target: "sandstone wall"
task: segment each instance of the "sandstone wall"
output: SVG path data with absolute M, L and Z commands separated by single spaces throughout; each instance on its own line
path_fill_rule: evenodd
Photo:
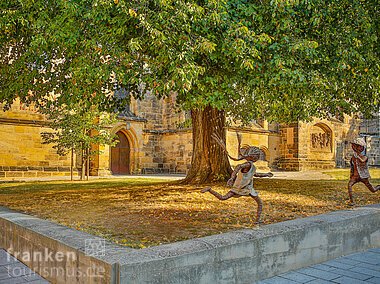
M 350 166 L 350 160 L 352 156 L 353 152 L 350 142 L 359 136 L 360 124 L 360 120 L 350 117 L 346 116 L 344 120 L 344 124 L 339 125 L 338 123 L 335 123 L 335 137 L 337 137 L 335 144 L 335 152 L 336 150 L 335 159 L 336 163 L 335 166 L 339 168 L 345 168 Z
M 360 134 L 364 136 L 366 140 L 367 144 L 367 151 L 368 161 L 369 165 L 376 166 L 380 166 L 380 113 L 376 118 L 367 120 L 361 121 L 360 128 Z
M 192 138 L 192 129 L 185 129 L 183 130 L 179 130 L 175 132 L 168 132 L 163 134 L 161 139 L 161 143 L 160 150 L 164 153 L 162 161 L 162 166 L 158 166 L 163 168 L 164 172 L 175 173 L 186 173 L 190 168 L 192 156 L 192 150 L 193 145 Z
M 160 135 L 156 132 L 144 130 L 143 139 L 143 143 L 142 152 L 143 154 L 141 158 L 141 173 L 144 174 L 157 173 L 159 168 L 159 164 L 163 164 L 163 153 L 160 146 Z M 160 167 L 163 168 L 163 166 Z
M 168 98 L 167 98 L 161 102 L 165 105 L 163 106 L 162 123 L 162 128 L 165 129 L 173 130 L 182 129 L 187 129 L 190 127 L 191 121 L 190 111 L 181 111 L 176 104 L 176 95 L 175 93 L 171 93 Z
M 146 129 L 144 133 L 143 157 L 141 161 L 142 169 L 142 173 L 186 173 L 190 169 L 192 156 L 192 133 L 191 129 L 183 129 L 160 131 L 150 131 Z M 258 169 L 268 171 L 270 167 L 274 164 L 278 156 L 278 149 L 279 135 L 264 130 L 256 129 L 245 130 L 237 129 L 229 129 L 227 132 L 227 149 L 232 156 L 237 157 L 237 147 L 236 130 L 242 134 L 242 144 L 248 144 L 261 147 L 266 161 L 259 161 L 255 163 Z M 231 165 L 234 166 L 242 162 L 231 161 Z
M 278 165 L 279 169 L 299 171 L 304 170 L 314 170 L 327 169 L 337 167 L 347 167 L 352 153 L 351 147 L 349 142 L 359 135 L 359 127 L 360 121 L 347 116 L 341 120 L 333 119 L 329 120 L 325 120 L 314 119 L 309 122 L 302 122 L 286 125 L 282 125 L 280 129 L 281 140 L 279 145 L 280 151 Z
M 371 166 L 375 166 L 379 167 L 380 165 L 380 137 L 369 137 L 367 140 L 368 149 L 367 147 L 368 164 Z
M 330 121 L 326 120 L 314 120 L 308 123 L 302 122 L 299 123 L 299 152 L 300 170 L 317 169 L 327 169 L 335 167 L 335 142 L 341 139 L 336 135 L 338 132 L 335 125 Z
M 16 101 L 8 112 L 0 111 L 0 177 L 5 177 L 9 178 L 16 177 L 34 177 L 58 175 L 70 175 L 70 156 L 59 156 L 51 145 L 42 144 L 41 133 L 49 131 L 45 117 L 37 112 L 33 107 L 28 107 Z
M 144 131 L 143 139 L 143 143 L 141 163 L 141 172 L 146 174 L 153 173 L 186 173 L 190 167 L 192 152 L 192 132 L 188 129 L 183 130 L 161 131 L 160 132 L 147 130 Z
M 236 158 L 238 157 L 238 142 L 236 132 L 239 132 L 242 136 L 242 145 L 247 144 L 252 146 L 256 146 L 260 148 L 262 152 L 262 156 L 260 160 L 255 163 L 256 167 L 260 170 L 269 170 L 269 168 L 274 167 L 276 163 L 278 157 L 279 149 L 278 145 L 280 137 L 277 133 L 268 130 L 268 124 L 265 123 L 262 127 L 241 128 L 237 127 L 231 127 L 228 129 L 226 138 L 227 148 L 230 155 Z M 230 160 L 231 165 L 234 166 L 243 162 Z
M 163 129 L 163 115 L 164 105 L 163 100 L 158 100 L 153 94 L 147 93 L 144 100 L 136 100 L 132 99 L 131 101 L 130 110 L 137 116 L 146 119 L 146 122 L 144 128 L 152 130 L 156 130 Z
M 293 124 L 285 125 L 281 125 L 279 132 L 280 138 L 280 142 L 278 146 L 279 150 L 279 158 L 277 164 L 277 168 L 284 170 L 296 171 L 300 170 L 299 161 L 298 163 L 299 153 L 298 145 L 299 133 L 299 126 L 298 122 Z
M 364 138 L 367 143 L 366 155 L 368 156 L 368 162 L 369 166 L 380 166 L 380 122 L 379 118 L 364 120 L 362 119 L 345 116 L 343 123 L 333 122 L 334 130 L 334 134 L 336 138 L 335 145 L 336 156 L 335 154 L 336 167 L 349 167 L 349 163 L 353 152 L 350 141 L 360 136 Z
M 278 167 L 278 162 L 280 154 L 280 145 L 281 137 L 279 133 L 273 133 L 269 135 L 268 144 L 269 158 L 268 163 L 269 161 L 269 167 L 273 169 L 277 169 Z
M 141 143 L 138 143 L 140 147 L 140 152 L 136 161 L 139 165 L 137 172 L 145 174 L 154 173 L 186 173 L 190 167 L 192 151 L 192 134 L 191 129 L 186 128 L 185 122 L 189 120 L 189 116 L 186 112 L 178 111 L 175 104 L 176 94 L 172 93 L 165 99 L 159 99 L 148 93 L 143 101 L 132 100 L 131 105 L 131 111 L 138 116 L 147 120 L 141 128 Z
M 380 138 L 374 134 L 379 133 L 380 120 L 367 121 L 365 125 L 360 120 L 345 116 L 342 121 L 336 120 L 316 120 L 285 125 L 269 124 L 265 121 L 254 122 L 250 127 L 243 128 L 238 125 L 233 125 L 228 128 L 227 135 L 227 149 L 232 156 L 238 157 L 237 148 L 236 130 L 242 134 L 242 143 L 261 147 L 263 160 L 256 163 L 258 169 L 267 170 L 276 167 L 283 170 L 296 170 L 321 169 L 336 167 L 347 167 L 352 153 L 351 146 L 349 142 L 360 134 L 366 137 L 368 145 L 367 153 L 370 165 L 380 165 Z M 130 109 L 137 116 L 135 119 L 125 118 L 111 128 L 113 132 L 121 131 L 128 139 L 130 146 L 130 170 L 131 174 L 146 173 L 186 173 L 190 168 L 192 153 L 192 133 L 189 127 L 190 117 L 189 112 L 177 111 L 175 103 L 176 95 L 171 93 L 166 99 L 159 99 L 148 93 L 143 101 L 131 100 Z M 31 107 L 27 107 L 16 101 L 11 110 L 6 112 L 0 112 L 0 177 L 32 177 L 56 175 L 69 175 L 70 169 L 70 156 L 59 157 L 51 145 L 43 145 L 40 134 L 48 130 L 46 118 Z M 110 175 L 111 151 L 110 146 L 99 146 L 101 153 L 91 160 L 91 175 Z M 230 161 L 233 166 L 240 162 Z

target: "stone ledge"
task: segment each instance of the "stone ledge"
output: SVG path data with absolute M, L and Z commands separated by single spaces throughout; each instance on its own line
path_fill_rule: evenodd
M 66 176 L 70 176 L 70 167 L 56 166 L 57 167 L 37 166 L 0 166 L 0 178 L 16 179 L 19 178 L 32 178 L 45 177 Z M 73 171 L 73 176 L 77 176 L 80 174 L 76 168 Z
M 13 171 L 14 172 L 20 172 L 20 171 L 24 172 L 28 171 L 39 172 L 47 171 L 52 172 L 70 172 L 70 167 L 68 166 L 0 166 L 0 171 L 5 172 Z M 77 171 L 76 167 L 72 170 Z
M 344 255 L 380 246 L 380 204 L 353 209 L 263 226 L 259 228 L 247 229 L 138 250 L 128 249 L 106 242 L 106 252 L 104 256 L 91 257 L 85 254 L 84 239 L 102 240 L 103 239 L 43 220 L 0 207 L 0 228 L 4 233 L 0 237 L 0 247 L 12 248 L 16 251 L 32 251 L 39 248 L 48 247 L 52 250 L 75 251 L 79 259 L 75 262 L 67 261 L 64 266 L 66 270 L 76 265 L 82 269 L 92 266 L 105 268 L 100 282 L 109 283 L 249 283 L 291 270 L 318 263 Z M 92 279 L 66 279 L 52 279 L 58 283 L 75 283 L 83 281 L 90 283 L 99 282 Z M 59 265 L 59 263 L 27 263 L 30 267 L 38 270 L 47 265 Z

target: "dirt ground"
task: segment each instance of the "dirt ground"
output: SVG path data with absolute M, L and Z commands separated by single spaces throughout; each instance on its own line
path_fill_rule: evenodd
M 0 205 L 4 206 L 43 218 L 80 230 L 101 236 L 126 246 L 140 248 L 240 229 L 255 227 L 254 222 L 256 204 L 251 197 L 232 198 L 226 201 L 219 201 L 208 193 L 200 194 L 201 187 L 180 184 L 176 181 L 149 180 L 133 178 L 119 179 L 109 180 L 94 180 L 87 182 L 54 181 L 40 182 L 0 183 Z M 263 216 L 264 225 L 348 208 L 347 180 L 288 180 L 263 178 L 255 180 L 255 187 L 264 203 Z M 357 206 L 380 203 L 380 193 L 372 193 L 361 184 L 353 186 Z M 212 188 L 225 194 L 229 189 L 222 184 L 211 184 Z M 373 179 L 372 184 L 380 184 L 380 179 Z

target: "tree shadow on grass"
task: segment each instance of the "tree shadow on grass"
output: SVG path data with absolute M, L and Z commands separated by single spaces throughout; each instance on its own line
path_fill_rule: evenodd
M 119 179 L 115 180 L 104 180 L 82 181 L 52 181 L 40 182 L 0 183 L 0 194 L 8 194 L 26 192 L 60 191 L 62 190 L 67 191 L 87 190 L 98 189 L 121 188 L 126 187 L 128 188 L 143 187 L 155 185 L 161 186 L 162 185 L 173 185 L 177 183 L 177 181 L 170 181 L 142 179 L 126 179 L 122 180 Z

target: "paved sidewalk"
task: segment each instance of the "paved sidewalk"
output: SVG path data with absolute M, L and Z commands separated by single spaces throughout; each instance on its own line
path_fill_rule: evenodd
M 280 179 L 307 180 L 329 180 L 334 179 L 328 175 L 318 171 L 302 171 L 298 172 L 292 171 L 271 171 L 275 175 L 271 178 Z M 90 176 L 88 180 L 120 179 L 140 178 L 155 179 L 181 180 L 185 178 L 186 174 L 147 174 L 145 175 L 121 175 L 99 176 Z M 48 181 L 69 181 L 71 176 L 52 176 L 50 177 L 42 177 L 26 178 L 20 177 L 4 178 L 0 178 L 0 182 L 25 182 Z M 77 181 L 79 180 L 79 176 L 74 176 L 74 180 Z
M 256 284 L 297 284 L 301 283 L 316 284 L 338 283 L 345 284 L 380 284 L 380 248 L 376 249 L 370 249 L 365 252 L 352 254 L 319 264 L 285 273 L 265 280 L 260 281 Z
M 153 175 L 121 175 L 99 176 L 90 176 L 89 179 L 91 181 L 97 180 L 116 179 L 129 179 L 138 178 L 151 179 L 156 180 L 154 179 L 177 180 L 185 179 L 185 175 L 179 174 L 155 174 L 157 175 L 151 174 Z M 0 183 L 3 182 L 7 183 L 8 182 L 33 182 L 56 181 L 70 181 L 71 177 L 69 176 L 52 176 L 48 177 L 24 177 L 0 178 Z M 74 176 L 73 181 L 80 181 L 80 177 Z
M 332 180 L 335 179 L 331 176 L 322 172 L 318 171 L 273 171 L 271 172 L 275 175 L 271 178 L 283 179 L 298 180 Z
M 41 276 L 34 272 L 25 265 L 17 260 L 12 256 L 7 253 L 4 249 L 0 249 L 0 284 L 11 284 L 22 283 L 45 284 L 50 283 L 41 277 Z

